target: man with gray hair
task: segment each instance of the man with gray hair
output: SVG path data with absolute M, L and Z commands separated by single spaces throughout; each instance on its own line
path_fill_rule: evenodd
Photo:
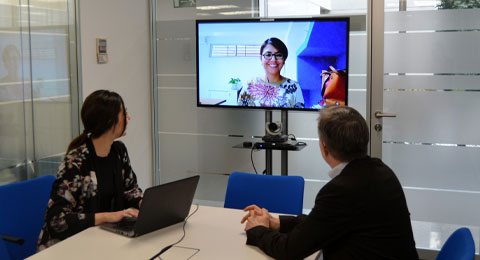
M 338 259 L 418 259 L 408 210 L 403 190 L 393 171 L 380 160 L 367 155 L 369 136 L 368 126 L 362 116 L 353 108 L 342 106 L 332 106 L 321 110 L 318 123 L 319 143 L 322 155 L 327 164 L 332 168 L 328 174 L 332 179 L 318 192 L 313 209 L 309 215 L 271 217 L 266 209 L 261 209 L 254 204 L 244 209 L 249 212 L 240 222 L 246 222 L 247 244 L 257 246 L 274 259 L 302 259 L 321 249 L 325 260 Z

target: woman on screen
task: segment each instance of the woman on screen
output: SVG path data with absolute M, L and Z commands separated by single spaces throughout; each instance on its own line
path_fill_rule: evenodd
M 260 52 L 260 57 L 261 63 L 265 71 L 265 76 L 257 78 L 249 82 L 242 89 L 239 95 L 238 104 L 242 106 L 280 107 L 289 108 L 304 108 L 304 100 L 302 92 L 298 82 L 283 76 L 280 73 L 288 56 L 288 50 L 285 44 L 277 38 L 269 38 L 261 45 Z
M 126 217 L 137 217 L 142 197 L 142 190 L 138 187 L 136 176 L 131 167 L 126 147 L 121 141 L 114 141 L 118 138 L 125 135 L 127 123 L 130 117 L 127 113 L 122 99 L 117 93 L 106 90 L 97 90 L 86 98 L 81 110 L 81 118 L 85 129 L 82 134 L 73 140 L 68 147 L 66 155 L 59 169 L 56 180 L 53 184 L 45 217 L 45 223 L 40 234 L 38 242 L 38 252 L 89 227 L 106 222 L 117 222 Z

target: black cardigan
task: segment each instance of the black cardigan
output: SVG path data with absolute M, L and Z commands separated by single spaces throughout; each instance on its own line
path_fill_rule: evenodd
M 403 190 L 397 178 L 391 169 L 378 159 L 367 157 L 351 161 L 338 176 L 334 178 L 321 189 L 317 195 L 314 207 L 309 215 L 291 216 L 280 216 L 280 232 L 276 232 L 262 226 L 258 226 L 247 231 L 247 244 L 257 246 L 270 256 L 279 259 L 302 259 L 323 248 L 324 260 L 341 259 L 418 259 L 408 210 Z

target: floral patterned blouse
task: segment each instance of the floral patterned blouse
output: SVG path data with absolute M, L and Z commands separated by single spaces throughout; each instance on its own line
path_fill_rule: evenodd
M 65 157 L 59 169 L 56 180 L 53 184 L 45 216 L 45 223 L 40 233 L 37 245 L 37 250 L 40 251 L 89 227 L 94 226 L 95 222 L 95 215 L 98 211 L 99 204 L 98 199 L 98 191 L 95 161 L 95 153 L 93 145 L 90 138 L 86 143 L 68 153 Z M 115 163 L 114 178 L 115 194 L 112 203 L 112 211 L 116 211 L 131 207 L 138 208 L 138 204 L 142 197 L 142 191 L 138 186 L 136 176 L 131 167 L 129 157 L 125 146 L 121 141 L 117 141 L 112 144 L 112 149 L 117 159 Z
M 277 85 L 267 82 L 260 78 L 257 78 L 249 82 L 246 87 L 245 85 L 240 92 L 238 100 L 238 105 L 243 106 L 277 107 L 292 108 L 304 108 L 304 99 L 299 83 L 286 77 L 281 83 Z

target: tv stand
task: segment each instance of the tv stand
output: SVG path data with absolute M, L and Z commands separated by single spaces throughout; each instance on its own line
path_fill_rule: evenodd
M 288 151 L 286 150 L 281 150 L 281 175 L 283 176 L 287 176 L 288 174 Z M 283 127 L 282 130 L 282 134 L 287 135 L 288 135 L 288 111 L 282 109 L 281 114 L 281 122 Z M 266 149 L 266 174 L 268 175 L 272 175 L 272 149 Z M 266 109 L 265 114 L 265 124 L 272 122 L 272 111 Z M 267 135 L 267 131 L 265 134 Z
M 265 150 L 265 168 L 266 166 L 265 173 L 268 175 L 272 175 L 273 171 L 272 164 L 272 150 L 280 150 L 281 154 L 281 176 L 288 176 L 288 151 L 299 151 L 306 147 L 306 143 L 302 142 L 298 142 L 293 140 L 287 140 L 287 142 L 256 142 L 252 144 L 251 142 L 246 142 L 233 146 L 233 148 L 254 149 L 260 149 Z M 282 109 L 281 114 L 282 131 L 281 134 L 288 136 L 288 111 Z M 272 122 L 272 111 L 266 110 L 265 113 L 265 124 Z M 267 135 L 267 130 L 265 130 L 265 134 Z M 245 143 L 249 143 L 246 146 Z
M 281 175 L 283 176 L 287 176 L 288 174 L 288 150 L 286 149 L 282 149 L 281 152 Z M 283 135 L 287 135 L 288 137 L 288 111 L 286 110 L 282 110 L 281 113 L 282 133 Z M 266 149 L 266 174 L 268 175 L 272 175 L 272 149 Z M 266 124 L 270 122 L 272 122 L 272 111 L 266 109 L 265 114 L 265 122 Z

